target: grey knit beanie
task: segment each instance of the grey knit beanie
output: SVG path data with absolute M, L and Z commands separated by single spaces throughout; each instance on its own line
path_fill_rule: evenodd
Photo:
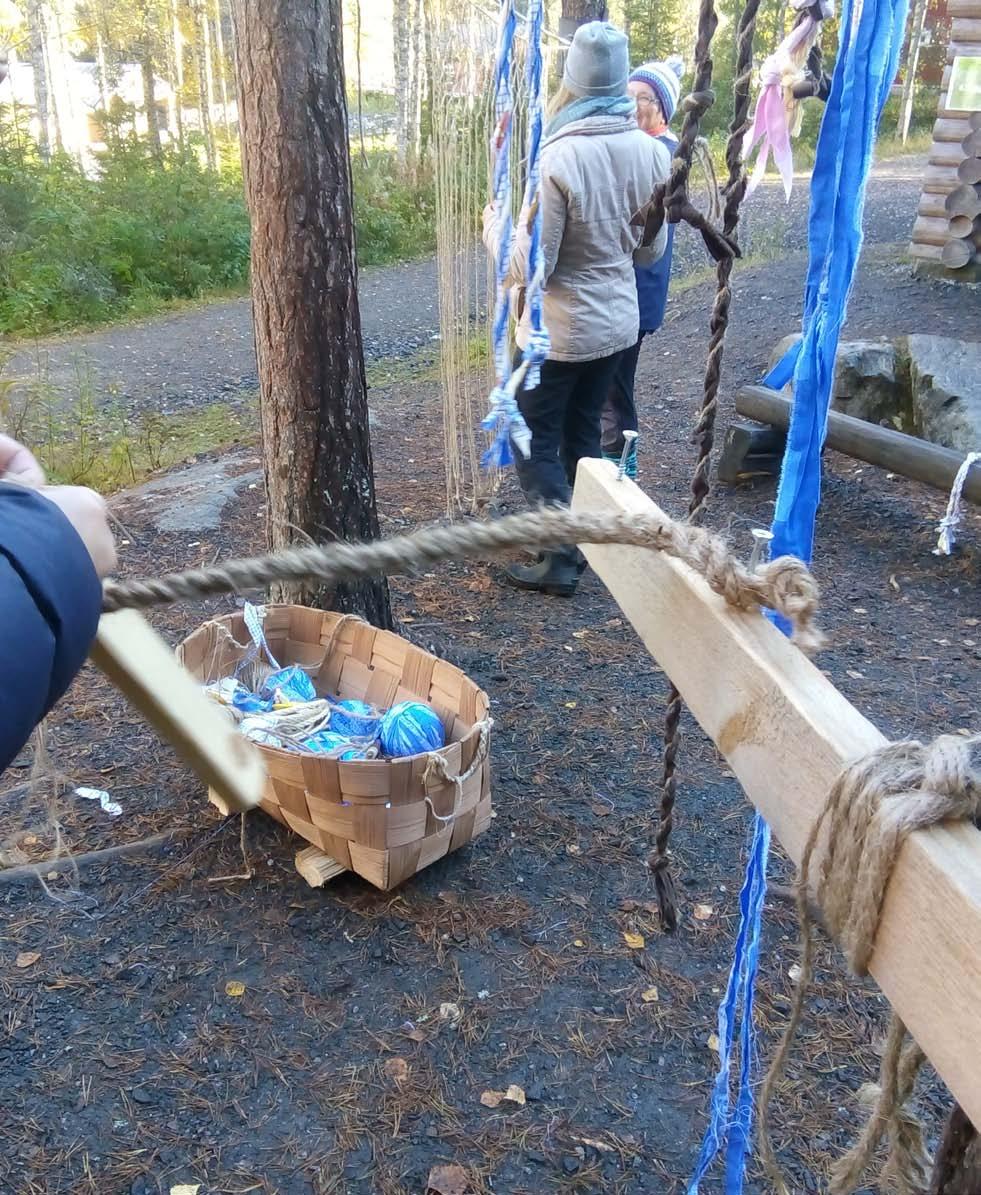
M 595 21 L 580 26 L 576 32 L 566 58 L 562 84 L 577 97 L 608 97 L 624 95 L 629 74 L 629 54 L 627 37 L 608 22 Z

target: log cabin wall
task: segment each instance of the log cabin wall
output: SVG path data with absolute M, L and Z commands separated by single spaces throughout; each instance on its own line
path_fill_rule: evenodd
M 953 61 L 956 56 L 981 57 L 981 0 L 947 0 L 947 14 L 951 21 L 951 33 L 941 85 L 941 95 L 923 187 L 911 240 L 910 251 L 916 270 L 968 282 L 981 281 L 981 111 L 947 108 L 947 95 Z

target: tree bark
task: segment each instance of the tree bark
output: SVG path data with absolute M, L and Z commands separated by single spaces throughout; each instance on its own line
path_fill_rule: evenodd
M 379 531 L 371 453 L 353 227 L 353 204 L 343 64 L 341 0 L 233 0 L 245 185 L 252 224 L 252 281 L 270 544 L 274 549 L 306 541 L 374 539 Z M 313 582 L 277 586 L 274 598 L 358 613 L 382 628 L 392 626 L 387 584 L 375 581 L 344 585 L 331 592 Z
M 606 20 L 608 16 L 608 6 L 605 0 L 562 0 L 561 15 L 559 27 L 559 36 L 571 38 L 578 27 L 586 23 L 597 20 Z
M 217 153 L 212 120 L 213 82 L 209 63 L 210 41 L 208 30 L 207 10 L 203 0 L 195 0 L 196 34 L 195 43 L 198 83 L 199 123 L 205 147 L 208 168 L 213 171 L 217 169 Z
M 396 139 L 397 161 L 403 169 L 408 162 L 410 139 L 411 78 L 411 37 L 410 0 L 394 0 L 393 44 L 395 85 L 397 109 Z
M 363 165 L 367 166 L 368 162 L 366 150 L 363 107 L 362 60 L 362 15 L 361 0 L 354 0 L 355 14 L 355 52 L 358 126 L 360 153 Z
M 170 83 L 174 98 L 173 113 L 177 141 L 183 150 L 185 140 L 184 134 L 183 113 L 184 64 L 183 59 L 184 41 L 180 25 L 178 6 L 178 0 L 170 0 L 170 16 L 171 30 L 170 47 L 170 60 L 171 74 Z
M 144 45 L 140 50 L 140 68 L 143 88 L 144 106 L 147 122 L 147 135 L 153 157 L 160 159 L 162 150 L 158 115 L 155 96 L 155 89 L 154 66 L 152 54 L 148 46 Z
M 938 1149 L 928 1195 L 976 1195 L 981 1189 L 981 1141 L 976 1130 L 959 1105 L 955 1104 L 946 1122 Z
M 215 48 L 218 72 L 218 78 L 222 104 L 222 124 L 226 137 L 230 137 L 231 133 L 228 111 L 229 105 L 229 95 L 227 81 L 227 62 L 225 54 L 222 18 L 221 0 L 215 0 Z
M 42 160 L 49 160 L 51 141 L 48 78 L 45 49 L 46 34 L 42 0 L 29 0 L 26 10 L 32 66 L 36 116 L 38 127 L 38 147 Z
M 922 41 L 928 4 L 926 0 L 916 0 L 911 18 L 909 41 L 906 56 L 903 87 L 897 131 L 903 143 L 907 142 L 912 115 L 919 55 Z

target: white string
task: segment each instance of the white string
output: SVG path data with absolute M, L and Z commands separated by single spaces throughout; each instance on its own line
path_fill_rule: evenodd
M 981 459 L 981 452 L 975 451 L 968 454 L 958 470 L 953 483 L 946 511 L 938 526 L 938 542 L 934 554 L 938 556 L 950 556 L 955 543 L 955 532 L 961 521 L 962 516 L 961 501 L 963 488 L 972 465 Z

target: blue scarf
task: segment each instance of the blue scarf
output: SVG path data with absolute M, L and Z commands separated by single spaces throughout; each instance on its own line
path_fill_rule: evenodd
M 551 137 L 571 123 L 595 116 L 632 116 L 635 112 L 635 101 L 629 94 L 611 97 L 584 97 L 576 100 L 558 112 L 551 120 L 546 129 L 546 137 Z

